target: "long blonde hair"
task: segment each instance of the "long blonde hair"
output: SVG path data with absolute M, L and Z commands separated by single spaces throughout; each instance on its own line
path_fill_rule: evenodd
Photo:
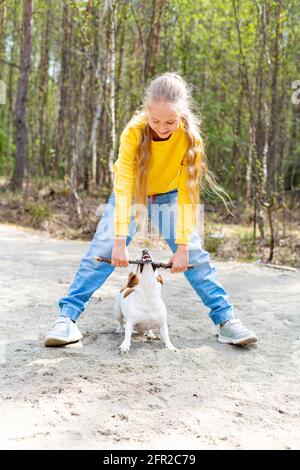
M 223 201 L 228 211 L 232 214 L 227 205 L 222 193 L 226 195 L 231 200 L 228 194 L 219 186 L 213 173 L 208 167 L 203 140 L 200 132 L 201 124 L 201 120 L 193 110 L 196 109 L 196 104 L 192 97 L 192 93 L 184 79 L 177 73 L 166 72 L 151 81 L 150 85 L 146 88 L 144 96 L 143 104 L 136 110 L 127 126 L 133 126 L 138 125 L 141 130 L 141 136 L 136 157 L 136 173 L 134 193 L 136 203 L 147 205 L 147 178 L 151 155 L 151 141 L 153 137 L 153 131 L 149 124 L 147 119 L 149 106 L 154 102 L 165 102 L 172 106 L 181 119 L 186 135 L 188 143 L 188 148 L 183 158 L 186 164 L 187 178 L 187 187 L 190 200 L 194 211 L 196 206 L 200 201 L 200 190 L 208 185 L 213 193 L 217 194 Z

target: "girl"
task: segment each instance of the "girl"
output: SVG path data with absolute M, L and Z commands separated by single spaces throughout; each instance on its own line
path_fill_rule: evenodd
M 209 253 L 202 248 L 200 236 L 195 227 L 195 219 L 196 207 L 199 202 L 200 181 L 207 182 L 213 191 L 219 195 L 226 204 L 221 194 L 222 190 L 216 183 L 213 173 L 208 169 L 202 139 L 200 133 L 200 122 L 192 110 L 194 104 L 187 84 L 177 73 L 165 73 L 152 81 L 146 90 L 143 104 L 136 112 L 121 134 L 120 140 L 119 157 L 114 164 L 115 177 L 113 191 L 106 206 L 88 251 L 81 261 L 79 269 L 66 297 L 59 299 L 60 314 L 45 339 L 45 346 L 63 345 L 80 340 L 82 336 L 76 323 L 94 291 L 100 287 L 117 266 L 128 266 L 128 254 L 127 247 L 137 230 L 137 219 L 129 214 L 134 196 L 136 204 L 147 209 L 148 216 L 171 248 L 173 255 L 169 261 L 172 265 L 171 273 L 182 272 L 203 302 L 210 310 L 209 315 L 214 324 L 219 326 L 218 340 L 223 343 L 240 344 L 244 345 L 257 341 L 255 333 L 243 326 L 240 320 L 234 318 L 233 305 L 227 301 L 228 295 L 218 280 L 215 267 L 211 265 Z M 111 264 L 97 262 L 94 257 L 98 255 L 111 258 Z M 167 220 L 166 212 L 163 208 L 173 211 L 175 217 Z M 186 270 L 189 263 L 197 265 L 194 269 Z

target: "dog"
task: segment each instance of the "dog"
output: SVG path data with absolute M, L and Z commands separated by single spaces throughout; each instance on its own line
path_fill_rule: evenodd
M 161 275 L 157 273 L 157 268 L 152 263 L 152 258 L 148 250 L 142 250 L 142 263 L 138 265 L 136 273 L 129 272 L 127 285 L 120 290 L 115 299 L 114 310 L 116 318 L 119 324 L 116 330 L 117 334 L 125 333 L 124 339 L 122 343 L 119 347 L 121 353 L 127 353 L 130 348 L 133 329 L 140 333 L 147 335 L 148 339 L 157 339 L 151 329 L 159 325 L 161 337 L 166 347 L 172 351 L 176 350 L 169 338 L 167 319 L 167 310 L 164 302 L 161 296 L 161 289 L 163 284 L 163 280 Z

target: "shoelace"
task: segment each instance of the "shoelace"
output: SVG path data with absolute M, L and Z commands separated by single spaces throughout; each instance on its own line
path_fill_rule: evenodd
M 228 322 L 227 321 L 223 327 L 225 332 L 226 330 L 231 333 L 236 333 L 237 331 L 240 333 L 245 333 L 245 334 L 249 333 L 249 330 L 243 325 L 239 319 L 233 319 Z
M 65 321 L 61 320 L 57 320 L 53 326 L 53 330 L 54 328 L 55 332 L 59 333 L 64 332 L 66 326 L 68 326 Z

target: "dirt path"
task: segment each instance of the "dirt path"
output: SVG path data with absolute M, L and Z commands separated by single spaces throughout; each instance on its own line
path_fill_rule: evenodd
M 91 301 L 78 325 L 84 334 L 83 342 L 66 348 L 44 348 L 42 342 L 44 335 L 56 316 L 57 300 L 66 290 L 87 247 L 88 243 L 55 240 L 10 226 L 0 225 L 0 291 L 1 319 L 0 354 L 1 388 L 0 417 L 0 448 L 66 449 L 93 448 L 112 449 L 141 448 L 145 449 L 256 448 L 300 448 L 299 372 L 300 350 L 299 272 L 287 272 L 251 264 L 213 261 L 218 270 L 220 280 L 229 293 L 237 315 L 258 333 L 260 341 L 255 345 L 243 348 L 219 344 L 216 339 L 216 329 L 207 315 L 208 309 L 203 305 L 182 274 L 164 273 L 163 295 L 169 312 L 170 337 L 179 350 L 176 354 L 165 350 L 159 341 L 146 342 L 135 336 L 130 355 L 118 355 L 119 336 L 113 334 L 115 323 L 112 313 L 114 295 L 127 277 L 127 270 L 116 270 Z M 167 262 L 171 254 L 164 250 L 153 252 L 154 257 Z M 135 243 L 128 248 L 132 257 L 138 256 L 140 249 Z

